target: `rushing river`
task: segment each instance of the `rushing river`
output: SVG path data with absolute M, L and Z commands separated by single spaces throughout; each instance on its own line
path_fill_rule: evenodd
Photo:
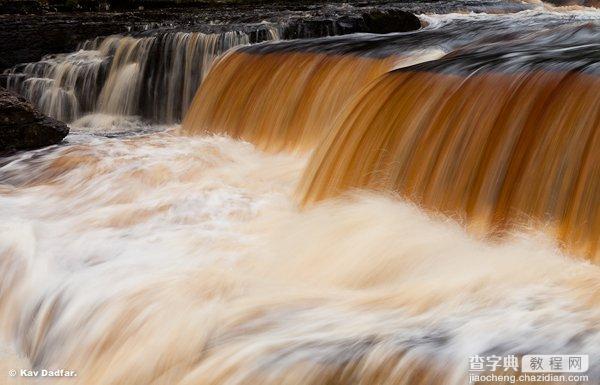
M 219 58 L 210 50 L 210 73 L 194 73 L 194 85 L 204 79 L 193 102 L 182 74 L 165 101 L 178 105 L 159 124 L 114 98 L 115 109 L 94 108 L 105 93 L 99 89 L 87 109 L 70 110 L 72 132 L 61 145 L 0 158 L 0 384 L 150 385 L 257 384 L 465 385 L 469 380 L 469 356 L 540 354 L 589 354 L 589 381 L 567 383 L 597 384 L 600 380 L 600 270 L 597 265 L 600 236 L 600 82 L 600 10 L 579 7 L 557 8 L 536 5 L 518 13 L 429 13 L 419 16 L 426 26 L 417 32 L 377 36 L 365 34 L 238 47 Z M 74 370 L 76 377 L 25 377 L 20 370 Z M 98 66 L 96 45 L 75 54 Z M 182 125 L 174 124 L 183 103 L 192 105 Z M 136 46 L 140 41 L 111 40 L 107 44 Z M 71 88 L 75 102 L 80 103 L 84 89 Z M 4 377 L 12 368 L 19 371 L 17 377 Z M 122 81 L 143 82 L 123 74 Z

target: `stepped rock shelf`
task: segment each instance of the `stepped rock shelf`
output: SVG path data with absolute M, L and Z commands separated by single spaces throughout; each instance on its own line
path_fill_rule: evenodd
M 236 30 L 250 34 L 252 43 L 264 40 L 269 26 L 278 25 L 283 39 L 300 38 L 310 38 L 359 32 L 385 33 L 415 30 L 421 26 L 417 17 L 405 10 L 402 4 L 381 2 L 363 3 L 352 2 L 342 4 L 330 3 L 276 3 L 265 5 L 255 5 L 228 3 L 205 4 L 201 6 L 156 9 L 76 12 L 54 12 L 44 8 L 36 13 L 4 13 L 0 5 L 0 46 L 2 50 L 0 57 L 0 71 L 21 63 L 36 61 L 48 54 L 70 52 L 81 42 L 101 36 L 116 34 L 146 35 L 163 31 L 175 31 L 217 33 Z M 5 6 L 4 12 L 9 12 Z

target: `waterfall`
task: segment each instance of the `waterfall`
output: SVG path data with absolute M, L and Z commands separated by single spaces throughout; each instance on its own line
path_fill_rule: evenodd
M 196 91 L 217 57 L 232 47 L 251 43 L 248 34 L 237 31 L 232 31 L 220 34 L 175 33 L 162 40 L 158 43 L 160 52 L 159 59 L 149 71 L 147 89 L 149 90 L 146 105 L 150 108 L 149 115 L 153 118 L 160 121 L 173 122 L 179 121 L 187 110 Z M 269 37 L 275 38 L 276 34 Z
M 210 34 L 185 32 L 99 38 L 82 43 L 77 52 L 54 56 L 10 70 L 9 81 L 48 109 L 78 119 L 62 144 L 0 157 L 0 385 L 451 385 L 482 384 L 599 385 L 600 377 L 600 11 L 545 8 L 515 13 L 462 12 L 470 4 L 503 2 L 460 1 L 456 13 L 421 16 L 428 26 L 410 33 L 302 39 L 245 45 L 258 39 L 241 32 Z M 114 132 L 98 123 L 116 117 Z M 536 369 L 525 357 L 545 357 Z M 154 124 L 178 120 L 184 114 L 182 125 Z
M 600 98 L 597 92 L 600 82 L 598 75 L 557 73 L 507 74 L 484 74 L 468 77 L 412 72 L 402 72 L 388 75 L 358 100 L 317 151 L 306 172 L 301 194 L 304 202 L 313 202 L 356 188 L 364 188 L 398 192 L 403 196 L 425 206 L 468 221 L 472 230 L 482 233 L 494 232 L 520 224 L 545 222 L 549 232 L 564 242 L 572 252 L 597 260 L 600 225 L 600 202 L 599 153 L 592 149 L 600 147 Z
M 330 55 L 319 53 L 291 52 L 256 54 L 239 50 L 225 57 L 212 71 L 199 90 L 195 100 L 183 123 L 183 130 L 188 133 L 216 132 L 223 133 L 255 143 L 261 148 L 269 151 L 288 150 L 306 151 L 312 149 L 332 124 L 350 98 L 381 75 L 397 67 L 439 56 L 437 52 L 394 55 L 379 58 L 356 55 Z
M 392 67 L 392 61 L 354 57 L 329 57 L 325 55 L 281 54 L 261 56 L 233 53 L 221 62 L 205 82 L 183 124 L 184 130 L 188 132 L 220 132 L 251 141 L 266 149 L 281 149 L 299 147 L 307 149 L 313 146 L 323 130 L 328 127 L 348 97 Z
M 137 112 L 145 66 L 148 61 L 148 57 L 153 43 L 153 38 L 136 39 L 125 37 L 118 43 L 106 81 L 101 90 L 96 107 L 96 111 L 103 113 L 114 115 L 132 115 Z
M 21 65 L 7 71 L 6 81 L 8 89 L 19 93 L 31 101 L 46 114 L 64 121 L 70 121 L 80 116 L 83 111 L 88 111 L 94 108 L 99 90 L 99 83 L 106 67 L 106 51 L 87 51 L 81 50 L 67 55 L 48 55 L 39 62 Z
M 425 207 L 459 219 L 479 234 L 497 236 L 517 227 L 541 228 L 562 242 L 568 251 L 597 261 L 600 248 L 597 237 L 600 230 L 598 152 L 591 149 L 600 146 L 600 81 L 596 58 L 599 46 L 594 39 L 597 26 L 584 25 L 558 28 L 552 32 L 532 33 L 510 43 L 488 43 L 464 48 L 435 61 L 436 51 L 387 55 L 341 53 L 333 42 L 329 51 L 308 46 L 301 52 L 293 45 L 283 42 L 264 49 L 248 47 L 225 57 L 211 73 L 201 88 L 183 123 L 183 130 L 188 133 L 216 132 L 249 141 L 266 150 L 315 150 L 299 189 L 300 201 L 305 204 L 336 196 L 353 189 L 373 189 L 397 193 Z M 527 56 L 504 54 L 510 50 L 527 52 Z M 567 36 L 571 45 L 565 50 L 564 41 Z
M 169 32 L 147 37 L 115 36 L 93 39 L 80 44 L 76 52 L 66 54 L 48 55 L 38 62 L 20 65 L 5 71 L 7 88 L 21 94 L 30 100 L 46 114 L 69 123 L 87 114 L 94 113 L 122 116 L 138 115 L 161 123 L 172 123 L 180 121 L 191 102 L 196 90 L 217 58 L 230 48 L 250 43 L 250 34 L 240 31 L 207 34 L 199 32 Z M 268 26 L 263 38 L 269 40 L 279 39 L 278 28 Z
M 508 44 L 502 42 L 463 49 L 440 60 L 402 69 L 382 76 L 376 83 L 352 102 L 345 114 L 326 135 L 307 168 L 300 189 L 301 200 L 305 204 L 335 196 L 356 188 L 392 191 L 427 208 L 460 219 L 478 234 L 501 235 L 515 228 L 529 227 L 540 228 L 560 241 L 569 252 L 600 263 L 600 153 L 594 149 L 600 148 L 600 70 L 597 59 L 600 47 L 596 40 L 597 27 L 585 25 L 527 37 Z M 524 56 L 504 54 L 509 50 L 527 52 Z M 569 39 L 570 47 L 564 48 L 564 39 Z M 541 39 L 543 47 L 535 46 Z

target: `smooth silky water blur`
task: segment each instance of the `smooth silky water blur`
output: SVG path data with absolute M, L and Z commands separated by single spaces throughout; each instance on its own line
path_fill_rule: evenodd
M 466 356 L 479 353 L 538 352 L 585 353 L 597 358 L 600 339 L 596 326 L 600 318 L 600 273 L 596 267 L 566 257 L 544 236 L 519 235 L 496 246 L 471 237 L 458 224 L 423 214 L 418 208 L 389 196 L 358 193 L 346 199 L 332 200 L 302 212 L 289 199 L 306 161 L 305 157 L 261 153 L 249 144 L 218 136 L 187 138 L 170 131 L 114 138 L 97 137 L 83 132 L 71 136 L 66 146 L 28 153 L 13 159 L 2 168 L 1 293 L 1 327 L 4 344 L 2 367 L 63 368 L 77 371 L 78 378 L 55 379 L 55 383 L 110 384 L 382 383 L 465 383 Z
M 126 114 L 95 114 L 76 121 L 65 144 L 0 159 L 0 369 L 64 369 L 77 371 L 75 378 L 0 378 L 8 384 L 155 385 L 227 384 L 411 384 L 467 384 L 469 355 L 544 354 L 589 354 L 591 384 L 600 379 L 600 268 L 562 248 L 556 238 L 540 229 L 515 228 L 499 241 L 467 231 L 463 223 L 421 208 L 390 191 L 351 190 L 301 208 L 296 191 L 317 142 L 317 133 L 337 126 L 319 111 L 346 111 L 339 99 L 328 97 L 319 89 L 313 89 L 317 102 L 328 103 L 303 123 L 310 135 L 289 136 L 289 128 L 263 123 L 268 135 L 255 131 L 239 117 L 197 107 L 192 113 L 203 123 L 207 116 L 220 116 L 220 126 L 213 129 L 189 119 L 182 135 L 180 126 L 153 126 Z M 317 58 L 312 74 L 327 84 L 334 84 L 328 76 L 348 73 L 346 60 L 330 66 Z M 431 29 L 442 28 L 446 20 L 475 18 L 495 23 L 505 15 L 428 16 Z M 449 47 L 442 43 L 418 52 L 407 64 L 438 58 Z M 377 63 L 376 73 L 402 66 L 396 59 Z M 264 109 L 286 123 L 291 114 Z M 245 123 L 236 133 L 228 124 Z M 572 17 L 590 17 L 585 9 Z M 355 84 L 347 83 L 341 86 L 353 91 Z

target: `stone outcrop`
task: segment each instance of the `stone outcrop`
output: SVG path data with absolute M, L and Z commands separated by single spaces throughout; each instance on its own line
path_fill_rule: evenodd
M 8 152 L 12 150 L 22 150 L 43 147 L 61 142 L 68 133 L 69 129 L 66 124 L 46 116 L 42 114 L 23 98 L 5 90 L 0 87 L 0 154 Z

